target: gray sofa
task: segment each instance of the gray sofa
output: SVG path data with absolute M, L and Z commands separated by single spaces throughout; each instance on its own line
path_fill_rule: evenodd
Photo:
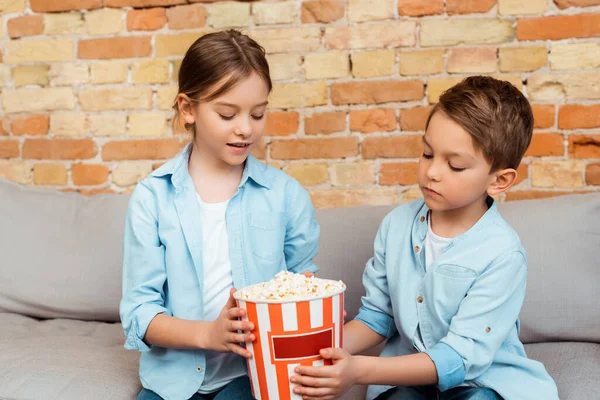
M 138 353 L 123 350 L 124 337 L 119 323 L 118 306 L 121 294 L 121 238 L 128 197 L 124 195 L 100 195 L 88 198 L 77 194 L 23 187 L 0 179 L 0 399 L 9 400 L 42 399 L 46 400 L 95 399 L 132 400 L 140 389 L 138 374 Z M 500 211 L 519 233 L 528 252 L 530 267 L 527 296 L 521 315 L 522 327 L 521 336 L 530 357 L 542 361 L 557 383 L 562 400 L 590 400 L 600 398 L 600 309 L 596 299 L 600 290 L 600 194 L 591 194 L 500 204 Z M 372 251 L 372 243 L 379 223 L 392 206 L 321 210 L 316 213 L 322 228 L 320 252 L 316 260 L 321 269 L 319 276 L 343 280 L 347 284 L 346 307 L 351 318 L 357 311 L 362 293 L 361 272 Z M 364 388 L 355 387 L 344 399 L 364 399 Z

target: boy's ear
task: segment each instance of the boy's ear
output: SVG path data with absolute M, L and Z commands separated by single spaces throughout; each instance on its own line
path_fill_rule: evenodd
M 193 113 L 193 109 L 195 102 L 186 95 L 180 92 L 177 97 L 178 110 L 179 110 L 181 116 L 186 124 L 195 124 L 195 118 Z
M 499 170 L 493 173 L 494 179 L 488 187 L 487 191 L 488 195 L 493 196 L 501 193 L 506 191 L 515 184 L 518 175 L 516 170 L 511 168 Z

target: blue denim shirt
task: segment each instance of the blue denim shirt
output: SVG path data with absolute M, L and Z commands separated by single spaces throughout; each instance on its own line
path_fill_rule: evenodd
M 375 256 L 367 263 L 363 278 L 366 294 L 362 300 L 362 306 L 356 318 L 379 334 L 388 338 L 381 356 L 396 356 L 426 352 L 437 367 L 438 387 L 441 392 L 460 385 L 479 386 L 493 389 L 505 399 L 558 399 L 556 385 L 541 363 L 527 358 L 522 344 L 519 339 L 519 324 L 518 317 L 526 292 L 527 265 L 526 254 L 516 233 L 501 217 L 494 203 L 472 228 L 452 240 L 437 259 L 426 270 L 424 244 L 427 231 L 427 214 L 429 210 L 422 199 L 398 207 L 385 217 L 378 232 L 374 245 Z M 371 386 L 367 398 L 373 398 L 390 387 Z M 423 342 L 415 340 L 419 332 Z
M 141 351 L 140 376 L 143 386 L 157 393 L 163 398 L 177 400 L 190 398 L 203 384 L 205 365 L 205 351 L 172 349 L 149 346 L 142 340 L 152 319 L 160 313 L 188 320 L 204 320 L 203 299 L 202 231 L 199 206 L 194 185 L 188 171 L 189 146 L 175 158 L 168 162 L 138 184 L 129 202 L 124 237 L 123 295 L 120 307 L 120 314 L 126 338 L 125 348 Z M 278 271 L 287 270 L 297 273 L 306 271 L 317 272 L 312 258 L 317 254 L 320 229 L 314 217 L 314 209 L 308 194 L 299 183 L 280 170 L 267 166 L 250 156 L 247 160 L 239 188 L 228 204 L 226 216 L 233 282 L 236 288 L 271 280 Z M 239 363 L 245 363 L 240 356 Z

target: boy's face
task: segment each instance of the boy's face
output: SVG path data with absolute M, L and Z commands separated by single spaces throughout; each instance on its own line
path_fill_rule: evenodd
M 489 187 L 496 179 L 495 174 L 490 173 L 491 166 L 485 158 L 481 150 L 476 148 L 470 135 L 459 125 L 442 112 L 438 110 L 432 117 L 423 139 L 424 150 L 418 164 L 418 182 L 426 203 L 429 208 L 434 211 L 445 211 L 463 209 L 475 204 L 480 206 L 479 202 L 485 199 Z

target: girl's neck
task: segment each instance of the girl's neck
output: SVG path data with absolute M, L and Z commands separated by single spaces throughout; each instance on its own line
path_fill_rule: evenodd
M 216 157 L 209 152 L 203 150 L 195 141 L 192 145 L 191 153 L 188 164 L 188 171 L 194 183 L 197 192 L 205 202 L 210 203 L 221 202 L 227 200 L 233 196 L 237 190 L 243 174 L 245 164 L 235 165 L 231 165 Z

